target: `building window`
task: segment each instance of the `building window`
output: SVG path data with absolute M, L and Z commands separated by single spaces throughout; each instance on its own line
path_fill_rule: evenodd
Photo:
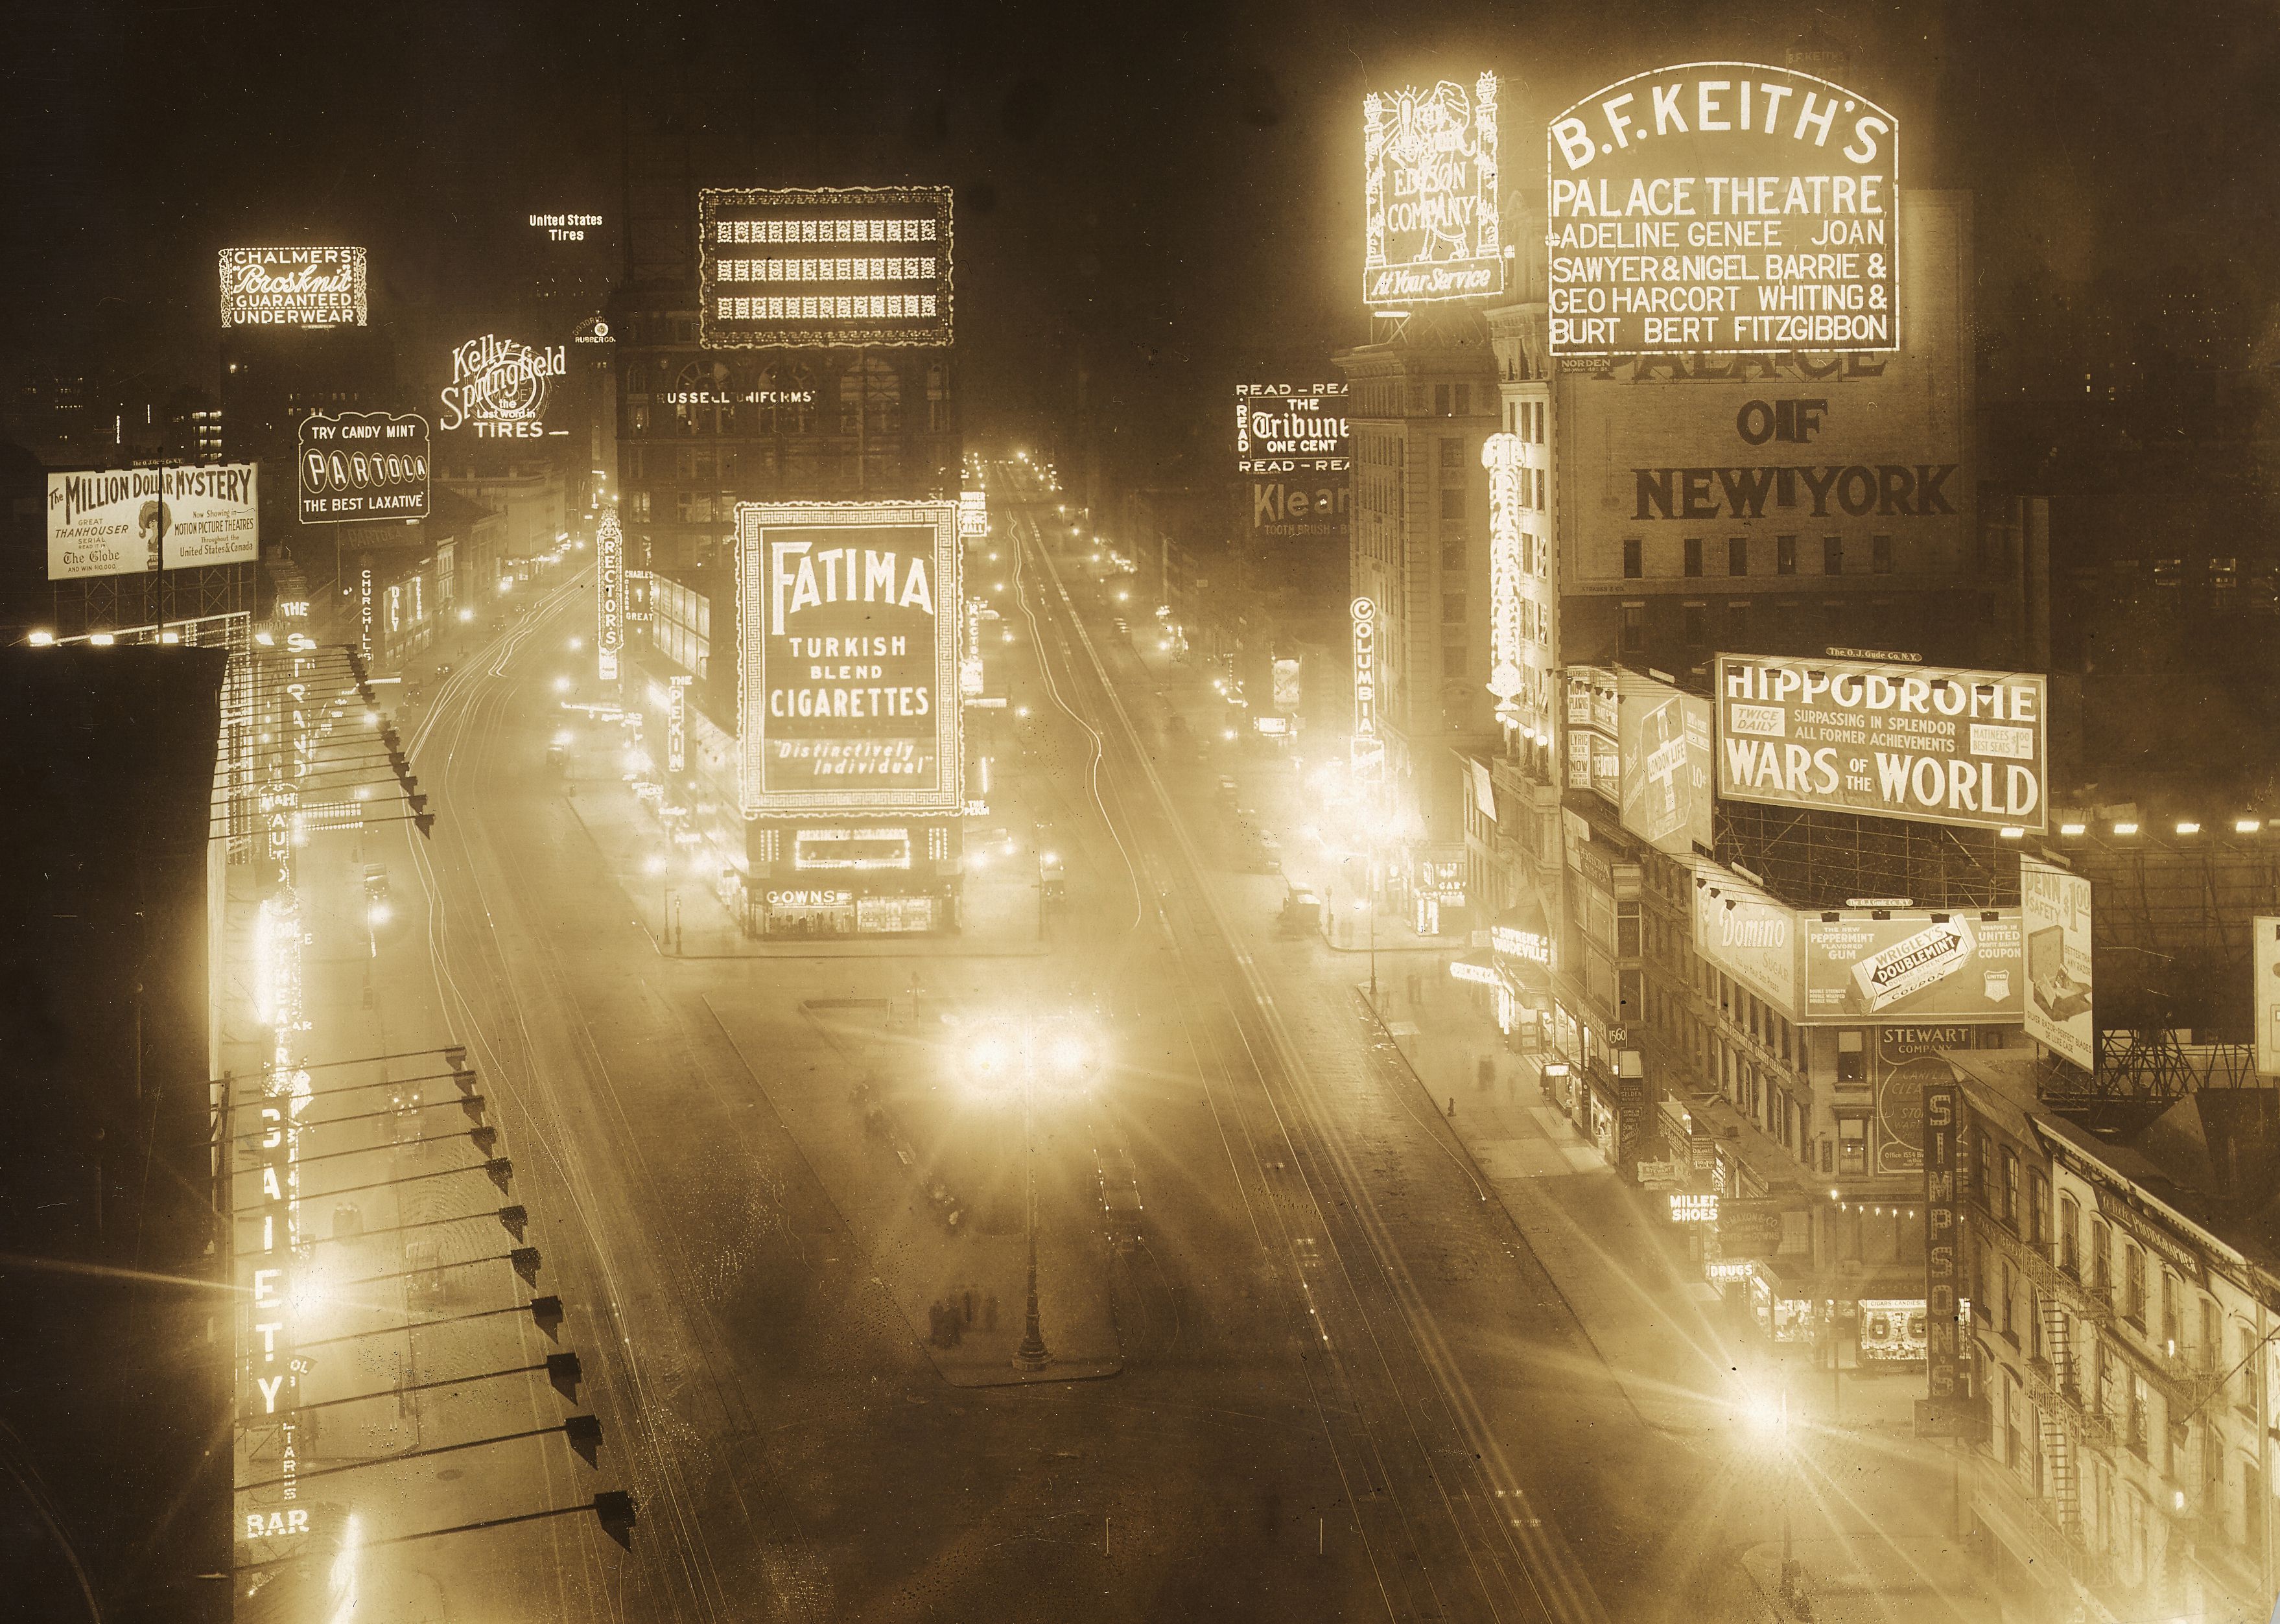
M 1871 560 L 1872 573 L 1879 574 L 1892 573 L 1892 538 L 1888 535 L 1876 535 L 1871 537 L 1872 554 Z
M 1625 579 L 1642 579 L 1644 574 L 1643 542 L 1637 538 L 1628 538 L 1622 542 L 1622 574 Z
M 2091 1283 L 2094 1289 L 2102 1294 L 2110 1293 L 2112 1286 L 2108 1228 L 2102 1220 L 2093 1219 L 2090 1225 L 2090 1241 Z
M 1699 537 L 1690 537 L 1683 540 L 1683 574 L 1689 577 L 1700 577 L 1703 573 L 1703 543 Z
M 1444 674 L 1452 677 L 1460 677 L 1465 674 L 1467 667 L 1467 648 L 1464 643 L 1452 642 L 1443 644 Z
M 2146 1290 L 2145 1256 L 2143 1251 L 2133 1243 L 2125 1242 L 2123 1248 L 2124 1275 L 2122 1311 L 2126 1319 L 2141 1331 L 2145 1328 Z
M 1700 647 L 1707 643 L 1706 620 L 1706 605 L 1699 602 L 1685 604 L 1683 608 L 1683 634 L 1684 642 L 1688 647 Z
M 1439 517 L 1445 523 L 1462 523 L 1466 517 L 1465 491 L 1460 487 L 1439 491 Z
M 1867 1169 L 1866 1143 L 1866 1123 L 1862 1119 L 1848 1117 L 1838 1120 L 1838 1173 L 1842 1175 L 1865 1175 Z
M 1795 575 L 1798 566 L 1798 538 L 1794 535 L 1776 536 L 1776 573 L 1783 575 Z
M 2027 1176 L 2028 1200 L 2025 1218 L 2027 1241 L 2039 1247 L 2046 1243 L 2049 1238 L 2048 1189 L 2046 1182 L 2040 1173 L 2030 1169 Z
M 1728 572 L 1730 576 L 1746 576 L 1749 572 L 1749 546 L 1747 537 L 1730 537 L 1728 545 Z
M 1859 1029 L 1841 1030 L 1837 1033 L 1837 1080 L 1840 1086 L 1860 1086 L 1865 1082 L 1865 1066 L 1863 1033 Z
M 1728 600 L 1726 618 L 1726 636 L 1729 646 L 1737 650 L 1745 650 L 1750 640 L 1751 604 L 1749 600 L 1737 598 Z
M 1842 574 L 1844 566 L 1843 537 L 1835 535 L 1823 537 L 1823 573 L 1833 576 Z
M 1464 443 L 1460 438 L 1444 437 L 1438 440 L 1438 467 L 1444 473 L 1453 473 L 1462 475 Z
M 1620 645 L 1622 652 L 1633 654 L 1644 653 L 1646 647 L 1646 605 L 1642 602 L 1623 604 L 1621 608 Z
M 2007 1258 L 2001 1262 L 1999 1270 L 2000 1291 L 1998 1305 L 1998 1325 L 2002 1335 L 2015 1345 L 2017 1342 L 2014 1308 L 2015 1290 L 2015 1278 L 2012 1263 Z
M 2016 1233 L 2019 1226 L 2020 1162 L 2014 1151 L 2007 1146 L 2001 1151 L 2002 1182 L 1999 1193 L 1999 1217 Z
M 2060 1266 L 2069 1276 L 2080 1279 L 2079 1205 L 2072 1196 L 2061 1196 L 2059 1204 L 2059 1259 Z
M 1462 591 L 1444 591 L 1441 597 L 1442 620 L 1445 623 L 1460 623 L 1466 619 L 1467 597 Z
M 1441 564 L 1444 570 L 1460 571 L 1466 566 L 1466 540 L 1463 536 L 1444 537 L 1441 551 Z

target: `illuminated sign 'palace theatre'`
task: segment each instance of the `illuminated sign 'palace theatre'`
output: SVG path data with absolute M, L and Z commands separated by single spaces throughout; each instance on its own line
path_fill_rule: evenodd
M 964 804 L 959 666 L 960 556 L 956 503 L 739 504 L 737 513 L 742 804 L 747 815 L 880 811 L 961 812 Z

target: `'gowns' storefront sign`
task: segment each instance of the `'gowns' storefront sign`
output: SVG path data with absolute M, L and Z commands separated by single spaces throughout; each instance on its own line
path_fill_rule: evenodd
M 258 556 L 258 465 L 249 463 L 47 474 L 46 508 L 49 580 L 57 581 L 255 561 Z
M 428 516 L 430 437 L 428 420 L 418 414 L 373 413 L 313 414 L 302 419 L 298 430 L 299 518 L 308 523 L 423 519 Z
M 1548 128 L 1549 343 L 1553 356 L 1829 350 L 1887 350 L 1898 348 L 1897 277 L 1898 127 L 1893 116 L 1859 94 L 1809 74 L 1749 63 L 1683 64 L 1637 75 L 1603 89 L 1554 118 Z
M 1460 84 L 1443 80 L 1428 91 L 1409 88 L 1389 95 L 1371 94 L 1365 99 L 1366 242 L 1364 298 L 1376 308 L 1501 295 L 1506 277 L 1498 212 L 1498 80 L 1484 72 L 1469 92 Z
M 741 504 L 737 506 L 743 804 L 748 814 L 882 809 L 961 812 L 964 801 L 959 667 L 961 589 L 956 504 L 947 502 Z

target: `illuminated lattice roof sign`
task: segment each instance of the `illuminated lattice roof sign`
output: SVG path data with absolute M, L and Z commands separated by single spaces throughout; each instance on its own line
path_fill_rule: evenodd
M 360 247 L 224 249 L 219 254 L 220 325 L 225 326 L 275 326 L 318 327 L 366 324 L 366 251 Z
M 844 346 L 947 346 L 952 342 L 951 192 L 947 187 L 820 189 L 703 189 L 699 194 L 700 333 L 707 347 Z
M 1484 72 L 1471 90 L 1446 80 L 1424 91 L 1411 88 L 1389 95 L 1371 94 L 1365 99 L 1366 244 L 1364 296 L 1374 307 L 1490 296 L 1503 293 L 1506 277 L 1498 208 L 1498 80 Z
M 1610 84 L 1552 119 L 1547 129 L 1550 350 L 1556 357 L 1897 350 L 1898 127 L 1894 115 L 1845 88 L 1806 73 L 1746 63 L 1714 62 L 1663 67 Z

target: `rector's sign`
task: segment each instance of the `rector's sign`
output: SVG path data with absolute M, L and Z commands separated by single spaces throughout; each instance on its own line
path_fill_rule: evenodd
M 1550 351 L 1560 356 L 1818 350 L 1888 350 L 1899 347 L 1897 252 L 1898 130 L 1895 117 L 1862 95 L 1813 75 L 1752 64 L 1715 61 L 1663 67 L 1606 86 L 1552 119 L 1547 137 Z
M 1722 654 L 1717 658 L 1717 790 L 1729 799 L 1986 828 L 2045 829 L 2047 765 L 2045 681 L 2041 675 L 1826 659 L 1780 659 Z

